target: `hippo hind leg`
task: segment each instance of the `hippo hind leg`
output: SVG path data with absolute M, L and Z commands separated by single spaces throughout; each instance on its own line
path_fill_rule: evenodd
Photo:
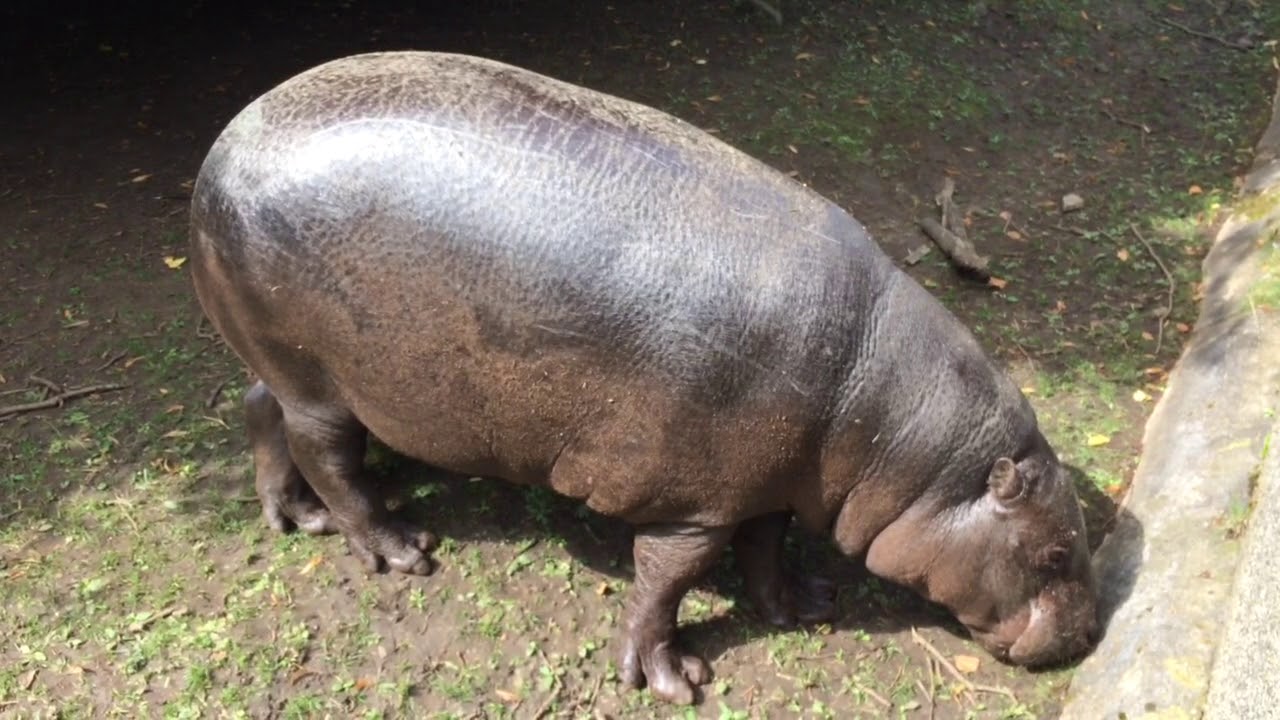
M 680 652 L 675 639 L 679 604 L 689 589 L 716 561 L 732 536 L 733 528 L 708 528 L 685 525 L 644 526 L 637 530 L 634 549 L 635 583 L 631 591 L 621 654 L 621 674 L 624 681 L 636 689 L 647 684 L 655 697 L 678 704 L 690 704 L 695 700 L 693 686 L 708 683 L 711 676 L 709 667 L 700 657 Z
M 338 532 L 332 514 L 303 478 L 289 453 L 289 444 L 284 435 L 284 411 L 266 384 L 260 380 L 244 395 L 244 407 L 249 433 L 249 443 L 253 450 L 254 484 L 262 504 L 262 515 L 274 530 L 285 533 L 294 526 L 312 536 Z
M 436 544 L 434 536 L 390 515 L 380 491 L 364 477 L 363 466 L 368 432 L 365 427 L 346 409 L 327 405 L 309 405 L 298 407 L 276 401 L 264 387 L 252 400 L 256 404 L 249 412 L 265 416 L 278 411 L 280 415 L 275 424 L 262 423 L 262 416 L 251 422 L 260 424 L 255 439 L 255 458 L 260 449 L 281 467 L 279 442 L 268 436 L 263 428 L 279 426 L 282 430 L 287 452 L 298 475 L 276 471 L 260 478 L 259 491 L 266 485 L 266 497 L 297 512 L 299 505 L 292 499 L 304 496 L 290 487 L 281 492 L 279 485 L 309 485 L 318 499 L 315 505 L 302 505 L 302 512 L 328 508 L 323 517 L 324 528 L 334 528 L 342 533 L 351 552 L 372 571 L 380 571 L 384 565 L 401 572 L 428 575 L 432 568 L 426 553 Z M 321 517 L 313 514 L 309 518 L 318 523 Z M 282 495 L 288 499 L 283 503 L 278 500 Z M 300 523 L 296 514 L 289 518 Z
M 783 570 L 783 543 L 791 518 L 791 513 L 780 512 L 759 516 L 741 524 L 735 534 L 733 544 L 735 561 L 743 577 L 746 592 L 757 612 L 769 623 L 779 627 L 792 627 L 799 623 L 821 623 L 833 620 L 837 610 L 835 585 L 828 579 L 816 576 L 800 576 Z

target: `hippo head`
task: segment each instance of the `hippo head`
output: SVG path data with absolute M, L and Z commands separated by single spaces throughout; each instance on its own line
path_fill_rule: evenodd
M 1006 456 L 994 460 L 979 495 L 959 501 L 922 499 L 876 536 L 867 553 L 867 566 L 872 572 L 908 586 L 947 608 L 966 626 L 974 638 L 999 659 L 1025 666 L 1042 666 L 1068 661 L 1092 647 L 1098 630 L 1096 585 L 1091 566 L 1083 519 L 1071 480 L 1046 444 L 1040 449 L 1016 462 Z

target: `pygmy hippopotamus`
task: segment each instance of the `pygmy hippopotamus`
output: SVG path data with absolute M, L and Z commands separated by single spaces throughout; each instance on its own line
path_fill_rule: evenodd
M 835 607 L 830 584 L 799 581 L 781 567 L 781 546 L 790 519 L 823 533 L 876 574 L 943 604 L 994 655 L 1020 665 L 1051 664 L 1086 652 L 1097 625 L 1096 591 L 1076 492 L 1018 388 L 946 309 L 891 262 L 853 217 L 806 187 L 692 126 L 654 109 L 494 61 L 456 54 L 396 52 L 347 57 L 306 71 L 257 98 L 226 127 L 203 162 L 194 190 L 190 256 L 196 294 L 211 323 L 260 380 L 245 397 L 258 494 L 271 527 L 342 533 L 352 553 L 370 567 L 428 574 L 432 536 L 390 513 L 379 488 L 361 473 L 368 433 L 404 454 L 449 471 L 541 484 L 633 525 L 635 578 L 620 644 L 622 678 L 671 702 L 690 703 L 710 669 L 675 641 L 680 599 L 732 543 L 752 604 L 776 624 L 829 616 Z

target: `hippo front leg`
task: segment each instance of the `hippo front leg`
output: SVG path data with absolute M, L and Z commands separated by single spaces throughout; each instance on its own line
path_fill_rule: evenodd
M 258 381 L 246 393 L 243 401 L 246 414 L 248 434 L 254 462 L 256 490 L 260 500 L 264 517 L 269 526 L 278 531 L 285 532 L 295 526 L 307 533 L 315 535 L 337 532 L 337 528 L 328 509 L 308 484 L 296 466 L 290 453 L 284 429 L 283 410 L 273 393 L 262 381 Z
M 345 408 L 322 406 L 300 410 L 284 405 L 284 429 L 289 451 L 301 472 L 332 515 L 333 522 L 343 535 L 351 552 L 372 571 L 379 571 L 384 564 L 394 570 L 412 574 L 429 574 L 432 569 L 427 553 L 435 544 L 434 536 L 391 516 L 380 493 L 364 476 L 363 466 L 368 430 Z
M 799 623 L 821 623 L 833 620 L 837 611 L 835 585 L 828 579 L 817 576 L 803 576 L 786 572 L 783 567 L 783 546 L 786 532 L 791 520 L 791 513 L 779 512 L 753 518 L 740 525 L 733 539 L 735 561 L 743 577 L 746 593 L 760 615 L 771 624 L 782 628 L 792 627 Z
M 653 694 L 660 699 L 677 704 L 691 704 L 695 699 L 693 686 L 704 684 L 711 679 L 710 669 L 702 658 L 681 652 L 676 642 L 678 608 L 684 595 L 715 562 L 732 536 L 733 527 L 710 528 L 681 525 L 645 526 L 637 530 L 634 546 L 635 584 L 629 601 L 627 622 L 622 643 L 621 672 L 623 680 L 636 689 L 647 683 Z

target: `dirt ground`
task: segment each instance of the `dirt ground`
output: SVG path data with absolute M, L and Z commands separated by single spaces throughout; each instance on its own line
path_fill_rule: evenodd
M 354 2 L 48 4 L 0 10 L 4 88 L 0 132 L 0 407 L 41 401 L 78 387 L 120 385 L 46 410 L 0 415 L 0 715 L 19 717 L 784 717 L 1054 718 L 1072 669 L 1032 673 L 993 662 L 943 612 L 867 575 L 816 538 L 795 534 L 789 559 L 839 581 L 841 620 L 832 626 L 776 632 L 753 616 L 726 561 L 683 605 L 683 639 L 717 671 L 697 708 L 671 709 L 617 683 L 614 640 L 631 575 L 627 528 L 541 490 L 439 474 L 375 448 L 370 467 L 398 489 L 403 511 L 444 537 L 433 577 L 367 576 L 337 539 L 271 534 L 258 518 L 238 401 L 246 386 L 244 370 L 203 323 L 183 265 L 189 189 L 203 155 L 222 126 L 253 97 L 298 71 L 336 56 L 376 49 L 443 49 L 486 55 L 662 108 L 703 127 L 810 185 L 853 212 L 896 260 L 926 242 L 914 220 L 937 213 L 932 200 L 944 177 L 954 178 L 972 237 L 993 262 L 995 285 L 961 279 L 935 251 L 907 270 L 961 316 L 1029 393 L 1050 439 L 1077 473 L 1095 546 L 1103 536 L 1137 460 L 1143 422 L 1195 316 L 1199 262 L 1265 119 L 1280 28 L 1280 6 L 1260 0 L 1201 2 L 781 2 L 781 24 L 748 2 L 611 2 L 484 0 L 465 4 Z M 1083 210 L 1061 213 L 1065 193 L 1081 195 Z M 1226 534 L 1242 519 L 1222 517 Z

